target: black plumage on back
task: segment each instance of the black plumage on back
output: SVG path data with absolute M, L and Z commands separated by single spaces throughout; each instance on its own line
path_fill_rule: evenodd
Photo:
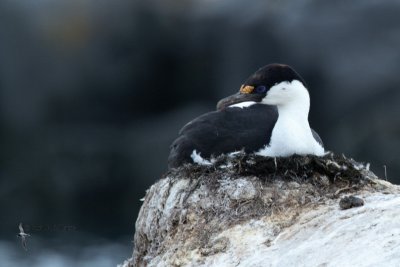
M 211 157 L 244 149 L 245 153 L 252 153 L 269 143 L 272 131 L 278 117 L 277 107 L 260 104 L 255 104 L 251 106 L 243 108 L 233 107 L 207 113 L 193 120 L 187 124 L 180 130 L 178 138 L 172 143 L 168 162 L 169 168 L 174 168 L 186 163 L 192 162 L 191 156 L 194 150 L 207 160 Z

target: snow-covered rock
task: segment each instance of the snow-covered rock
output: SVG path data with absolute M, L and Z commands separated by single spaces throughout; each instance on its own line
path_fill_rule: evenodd
M 170 172 L 148 190 L 136 224 L 133 256 L 121 266 L 129 266 L 315 266 L 398 266 L 400 259 L 400 188 L 378 178 L 363 165 L 344 157 L 330 154 L 322 158 L 310 156 L 305 157 L 295 156 L 288 158 L 267 158 L 243 155 L 233 158 L 224 157 L 216 160 L 213 166 L 188 165 Z M 343 199 L 346 195 L 353 197 Z

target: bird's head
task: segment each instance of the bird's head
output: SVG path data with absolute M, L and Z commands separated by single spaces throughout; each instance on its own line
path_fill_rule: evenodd
M 296 101 L 306 101 L 309 99 L 308 92 L 305 86 L 305 82 L 298 73 L 293 70 L 290 66 L 281 64 L 269 64 L 269 65 L 262 67 L 249 77 L 241 87 L 238 93 L 220 100 L 217 105 L 217 109 L 220 110 L 232 105 L 243 102 L 250 101 L 261 103 L 263 104 L 281 106 Z

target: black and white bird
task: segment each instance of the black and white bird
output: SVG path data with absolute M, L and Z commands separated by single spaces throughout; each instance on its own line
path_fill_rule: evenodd
M 202 115 L 189 122 L 180 130 L 178 138 L 172 143 L 168 162 L 169 168 L 174 168 L 186 163 L 212 164 L 212 158 L 223 154 L 234 153 L 243 150 L 247 153 L 254 153 L 261 156 L 284 157 L 296 154 L 303 155 L 310 154 L 320 156 L 325 154 L 322 141 L 317 133 L 311 129 L 308 120 L 310 105 L 310 97 L 304 81 L 297 72 L 289 66 L 281 64 L 271 64 L 261 68 L 249 77 L 241 87 L 239 93 L 223 99 L 217 104 L 217 110 Z
M 21 243 L 24 249 L 27 250 L 27 243 L 26 238 L 29 237 L 30 237 L 30 235 L 24 232 L 23 226 L 21 222 L 19 225 L 19 228 L 20 232 L 16 235 L 21 238 Z

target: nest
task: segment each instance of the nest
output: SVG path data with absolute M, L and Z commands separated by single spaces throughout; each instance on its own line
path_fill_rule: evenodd
M 168 262 L 167 266 L 180 266 L 186 264 L 178 260 L 192 255 L 208 255 L 214 253 L 209 247 L 226 247 L 225 242 L 213 239 L 222 230 L 252 219 L 274 222 L 277 234 L 283 228 L 292 224 L 301 211 L 328 201 L 334 201 L 343 194 L 365 190 L 374 191 L 377 178 L 369 169 L 369 165 L 360 163 L 348 158 L 330 153 L 322 157 L 296 155 L 284 158 L 272 158 L 240 153 L 233 156 L 221 156 L 215 159 L 213 165 L 199 165 L 189 164 L 170 171 L 160 180 L 148 190 L 136 224 L 136 231 L 134 241 L 134 254 L 131 262 L 132 266 L 145 266 L 149 263 Z M 215 246 L 214 242 L 220 242 L 221 246 Z
M 234 156 L 223 155 L 213 160 L 215 164 L 207 165 L 187 164 L 179 168 L 172 170 L 165 174 L 165 177 L 176 177 L 205 180 L 210 184 L 215 183 L 228 175 L 232 179 L 251 176 L 256 177 L 266 184 L 270 184 L 277 180 L 289 182 L 294 181 L 300 183 L 311 183 L 316 186 L 326 187 L 328 184 L 332 189 L 337 188 L 341 189 L 349 187 L 356 189 L 363 185 L 372 178 L 377 178 L 373 173 L 369 171 L 369 164 L 360 163 L 343 155 L 337 155 L 329 153 L 322 157 L 311 155 L 304 156 L 296 155 L 288 157 L 264 157 L 252 154 L 239 153 Z

